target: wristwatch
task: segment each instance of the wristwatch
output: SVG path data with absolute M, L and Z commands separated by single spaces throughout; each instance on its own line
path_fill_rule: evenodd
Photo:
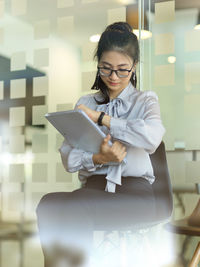
M 105 112 L 101 112 L 101 113 L 97 121 L 97 124 L 100 126 L 102 126 L 102 121 L 105 114 Z

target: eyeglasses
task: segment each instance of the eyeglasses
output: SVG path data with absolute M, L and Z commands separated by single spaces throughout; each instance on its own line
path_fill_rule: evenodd
M 128 77 L 128 76 L 131 71 L 133 67 L 133 65 L 130 70 L 124 69 L 113 70 L 113 69 L 105 67 L 98 67 L 99 74 L 102 76 L 108 77 L 112 75 L 112 74 L 114 71 L 119 78 L 123 78 Z

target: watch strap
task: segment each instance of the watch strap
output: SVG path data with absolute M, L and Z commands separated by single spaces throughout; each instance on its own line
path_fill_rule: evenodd
M 101 112 L 101 113 L 97 121 L 97 124 L 100 126 L 102 126 L 102 121 L 105 114 L 105 112 Z

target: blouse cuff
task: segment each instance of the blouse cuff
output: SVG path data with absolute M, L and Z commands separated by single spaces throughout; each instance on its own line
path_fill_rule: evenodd
M 123 138 L 124 134 L 124 132 L 126 129 L 126 120 L 121 119 L 117 118 L 111 117 L 110 124 L 110 133 L 112 137 L 117 138 Z
M 93 153 L 89 152 L 84 152 L 82 158 L 82 165 L 86 170 L 87 168 L 87 171 L 91 172 L 95 171 L 98 166 L 96 165 L 94 165 L 92 158 L 93 157 Z

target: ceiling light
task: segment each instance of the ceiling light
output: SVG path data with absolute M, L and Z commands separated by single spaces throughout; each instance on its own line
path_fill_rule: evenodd
M 90 41 L 94 43 L 97 43 L 99 41 L 100 37 L 100 35 L 98 34 L 94 35 L 93 35 L 90 37 Z
M 134 4 L 133 3 L 137 1 L 129 0 L 118 0 L 118 2 L 124 5 Z
M 138 8 L 137 4 L 131 4 L 133 5 L 128 5 L 126 8 L 126 19 L 127 23 L 129 23 L 133 29 L 133 33 L 138 37 L 139 40 L 139 37 L 144 40 L 152 37 L 152 33 L 149 29 L 149 24 L 147 18 L 144 11 L 144 18 L 142 24 L 143 24 L 143 28 L 141 30 L 140 37 L 139 34 L 139 21 Z
M 142 40 L 147 39 L 152 37 L 152 33 L 149 31 L 145 30 L 141 30 L 141 38 Z M 139 40 L 139 30 L 133 30 L 133 32 L 137 37 Z
M 169 56 L 168 58 L 168 62 L 172 64 L 176 62 L 176 57 L 174 56 Z

